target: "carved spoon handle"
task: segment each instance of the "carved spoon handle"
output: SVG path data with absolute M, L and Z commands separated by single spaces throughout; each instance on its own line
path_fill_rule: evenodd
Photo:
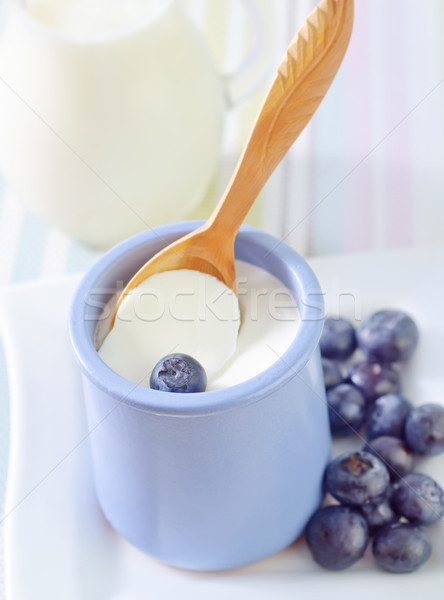
M 279 67 L 276 78 L 262 107 L 244 151 L 225 192 L 209 219 L 202 227 L 172 243 L 146 262 L 127 284 L 119 299 L 112 318 L 110 330 L 113 326 L 118 308 L 126 294 L 151 275 L 167 270 L 182 269 L 194 269 L 217 277 L 231 289 L 236 291 L 234 240 L 238 230 L 250 208 L 267 180 L 312 116 L 328 89 L 340 65 L 350 38 L 353 19 L 353 0 L 322 0 L 308 18 L 288 49 L 286 57 Z
M 291 43 L 284 59 L 278 69 L 277 75 L 265 100 L 247 144 L 224 194 L 204 228 L 209 228 L 230 238 L 234 238 L 248 211 L 267 180 L 311 118 L 327 91 L 343 59 L 351 34 L 353 22 L 353 0 L 322 0 L 309 16 Z

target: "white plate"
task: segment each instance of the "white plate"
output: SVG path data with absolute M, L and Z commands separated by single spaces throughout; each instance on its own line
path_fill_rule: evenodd
M 12 442 L 6 513 L 6 568 L 8 600 L 100 600 L 223 599 L 317 599 L 327 597 L 333 600 L 389 598 L 416 599 L 444 588 L 444 528 L 442 524 L 429 528 L 434 548 L 432 558 L 418 572 L 403 576 L 386 573 L 374 565 L 370 552 L 348 571 L 330 572 L 321 569 L 312 561 L 303 541 L 299 541 L 282 553 L 248 567 L 220 573 L 194 573 L 165 566 L 139 552 L 119 537 L 105 521 L 95 500 L 79 376 L 68 345 L 66 326 L 69 301 L 78 278 L 24 284 L 8 290 L 0 304 L 10 376 L 12 423 Z M 315 259 L 311 261 L 325 291 L 328 313 L 359 319 L 377 308 L 395 306 L 408 310 L 418 321 L 422 335 L 419 350 L 403 373 L 404 394 L 415 403 L 443 402 L 444 376 L 442 361 L 444 342 L 444 321 L 442 314 L 444 250 L 430 249 Z M 423 462 L 419 467 L 444 483 L 444 456 Z M 347 444 L 336 444 L 336 451 L 342 450 Z

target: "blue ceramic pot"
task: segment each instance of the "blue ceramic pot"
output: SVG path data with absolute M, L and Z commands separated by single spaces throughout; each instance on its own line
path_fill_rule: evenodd
M 331 449 L 328 417 L 318 343 L 323 325 L 323 301 L 318 281 L 305 261 L 292 249 L 272 236 L 248 226 L 242 226 L 236 241 L 236 257 L 259 266 L 273 273 L 293 292 L 299 306 L 301 322 L 294 340 L 281 359 L 253 379 L 225 389 L 195 394 L 169 394 L 138 386 L 117 375 L 99 358 L 94 345 L 94 331 L 103 307 L 120 281 L 126 282 L 143 263 L 165 245 L 199 226 L 201 222 L 183 222 L 163 226 L 134 236 L 116 246 L 99 259 L 83 279 L 74 297 L 70 319 L 70 336 L 75 355 L 81 367 L 97 495 L 106 518 L 122 536 L 149 555 L 169 564 L 191 569 L 216 570 L 241 566 L 264 558 L 288 546 L 301 534 L 308 519 L 322 499 L 322 477 Z

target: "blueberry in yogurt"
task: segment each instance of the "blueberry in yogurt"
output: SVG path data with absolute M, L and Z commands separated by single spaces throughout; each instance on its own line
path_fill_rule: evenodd
M 189 355 L 177 353 L 169 355 L 160 360 L 153 369 L 150 379 L 150 386 L 152 389 L 169 392 L 186 393 L 200 392 L 205 391 L 207 380 L 206 374 L 201 364 L 195 359 Z

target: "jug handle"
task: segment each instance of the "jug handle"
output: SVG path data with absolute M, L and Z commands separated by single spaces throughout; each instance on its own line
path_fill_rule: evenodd
M 273 71 L 276 60 L 275 54 L 271 49 L 277 45 L 272 43 L 275 36 L 276 29 L 273 17 L 269 7 L 269 0 L 241 0 L 245 10 L 248 14 L 251 25 L 252 40 L 247 54 L 240 64 L 232 72 L 221 74 L 225 86 L 227 103 L 229 108 L 234 108 L 244 103 L 253 97 L 267 81 Z

